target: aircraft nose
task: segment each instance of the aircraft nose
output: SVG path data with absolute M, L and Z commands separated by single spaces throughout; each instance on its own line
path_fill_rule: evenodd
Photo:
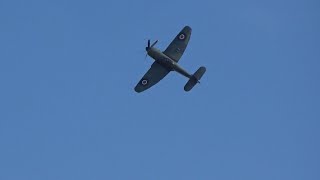
M 146 48 L 147 53 L 148 51 L 148 50 L 151 48 L 147 47 Z

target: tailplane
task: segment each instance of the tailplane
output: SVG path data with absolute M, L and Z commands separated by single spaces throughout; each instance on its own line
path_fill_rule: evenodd
M 185 92 L 186 91 L 190 91 L 197 83 L 200 83 L 200 81 L 199 81 L 206 71 L 206 68 L 202 66 L 202 67 L 199 68 L 192 76 L 189 80 L 184 87 Z

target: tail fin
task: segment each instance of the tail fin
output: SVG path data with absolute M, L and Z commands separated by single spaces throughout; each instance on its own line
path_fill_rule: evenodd
M 190 91 L 197 83 L 200 83 L 200 81 L 199 81 L 206 71 L 206 68 L 202 66 L 202 67 L 199 68 L 192 76 L 189 80 L 184 87 L 185 92 L 186 91 Z

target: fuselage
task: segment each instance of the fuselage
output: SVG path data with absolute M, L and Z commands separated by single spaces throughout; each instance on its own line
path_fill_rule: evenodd
M 149 48 L 147 52 L 150 57 L 151 57 L 157 62 L 168 69 L 173 70 L 174 70 L 174 65 L 177 63 L 175 62 L 169 57 L 162 53 L 160 50 L 153 47 L 152 47 L 150 48 Z
M 158 49 L 153 47 L 152 47 L 145 49 L 147 50 L 147 54 L 151 57 L 158 63 L 167 69 L 171 71 L 175 71 L 183 75 L 188 78 L 189 78 L 193 75 L 191 75 L 180 66 L 179 67 L 178 63 L 173 60 Z

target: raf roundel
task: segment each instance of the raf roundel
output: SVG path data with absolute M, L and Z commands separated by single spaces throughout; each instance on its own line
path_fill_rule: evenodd
M 180 34 L 179 37 L 180 40 L 184 40 L 185 39 L 185 35 L 184 34 Z
M 147 85 L 148 83 L 149 82 L 145 79 L 141 81 L 142 86 L 143 85 Z

